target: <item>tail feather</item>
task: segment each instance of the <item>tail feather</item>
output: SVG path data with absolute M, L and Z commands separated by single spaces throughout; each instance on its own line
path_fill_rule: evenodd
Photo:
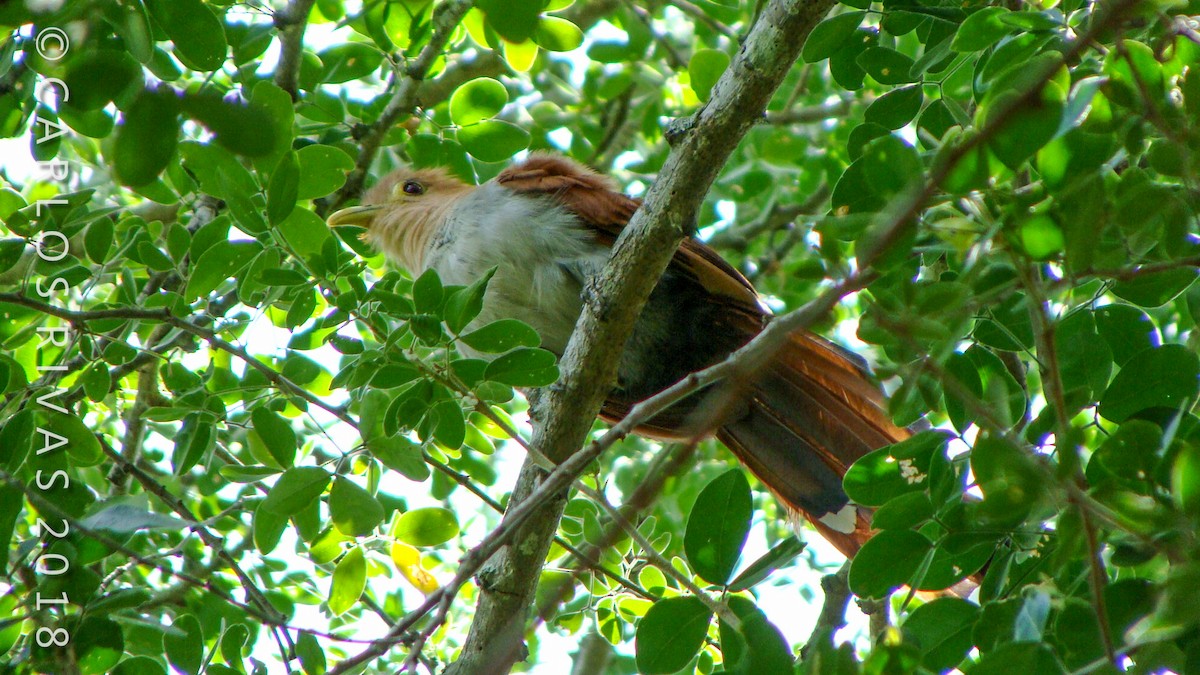
M 678 441 L 698 438 L 712 432 L 795 515 L 804 517 L 847 557 L 852 557 L 871 535 L 870 510 L 850 504 L 842 488 L 842 478 L 853 462 L 873 450 L 909 438 L 908 431 L 891 423 L 882 394 L 853 355 L 815 334 L 799 330 L 753 381 L 723 383 L 683 400 L 636 428 L 637 433 L 656 439 Z M 723 317 L 731 321 L 724 328 L 748 341 L 762 328 L 758 316 L 732 312 Z M 634 403 L 611 394 L 600 415 L 612 423 L 625 417 Z
M 883 396 L 862 370 L 836 347 L 815 335 L 798 332 L 752 385 L 747 408 L 725 421 L 716 436 L 791 510 L 811 521 L 821 534 L 847 556 L 852 556 L 871 534 L 869 511 L 850 504 L 842 488 L 842 478 L 852 463 L 874 449 L 906 439 L 910 433 L 892 423 L 884 410 Z

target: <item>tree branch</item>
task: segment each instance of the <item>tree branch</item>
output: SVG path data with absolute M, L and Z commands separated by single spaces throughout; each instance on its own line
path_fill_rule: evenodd
M 291 0 L 286 9 L 277 13 L 275 17 L 275 25 L 279 32 L 279 39 L 281 46 L 281 52 L 274 79 L 275 84 L 288 93 L 294 101 L 299 100 L 298 78 L 302 60 L 303 40 L 306 31 L 308 17 L 316 0 Z
M 430 108 L 448 99 L 459 86 L 471 80 L 481 77 L 495 77 L 509 72 L 508 66 L 496 52 L 488 51 L 450 65 L 437 78 L 421 83 L 416 95 L 416 103 L 423 108 Z
M 378 118 L 360 140 L 361 148 L 354 168 L 347 177 L 346 183 L 318 213 L 323 216 L 326 212 L 335 210 L 351 199 L 356 198 L 362 191 L 367 173 L 386 135 L 404 115 L 411 114 L 418 101 L 421 84 L 433 63 L 439 57 L 459 24 L 473 4 L 473 0 L 450 0 L 438 6 L 432 18 L 433 32 L 428 42 L 417 57 L 405 68 L 397 83 L 393 96 Z
M 554 461 L 562 462 L 581 446 L 613 381 L 620 354 L 647 297 L 681 241 L 694 232 L 698 209 L 713 180 L 747 130 L 760 118 L 770 98 L 793 64 L 806 34 L 832 6 L 832 1 L 774 0 L 765 9 L 731 65 L 714 88 L 711 100 L 697 113 L 686 136 L 676 146 L 642 206 L 623 233 L 603 274 L 585 289 L 585 307 L 564 356 L 560 381 L 536 405 L 533 447 Z M 560 490 L 544 502 L 536 502 L 537 513 L 515 533 L 513 543 L 498 554 L 481 577 L 480 598 L 469 635 L 459 660 L 447 670 L 448 674 L 507 672 L 519 654 L 502 633 L 515 620 L 524 623 L 545 556 L 567 496 Z M 546 476 L 543 471 L 526 461 L 510 502 L 510 515 L 533 495 Z

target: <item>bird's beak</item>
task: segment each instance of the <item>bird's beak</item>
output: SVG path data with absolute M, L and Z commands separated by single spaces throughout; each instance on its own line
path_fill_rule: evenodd
M 327 218 L 326 222 L 329 227 L 355 226 L 367 228 L 373 220 L 376 213 L 383 208 L 381 205 L 370 205 L 368 206 L 359 206 L 342 209 L 334 213 Z

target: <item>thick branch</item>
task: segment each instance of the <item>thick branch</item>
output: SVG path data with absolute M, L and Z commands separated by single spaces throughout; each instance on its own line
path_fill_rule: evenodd
M 775 0 L 766 7 L 728 70 L 714 88 L 711 100 L 697 114 L 687 135 L 676 146 L 643 205 L 619 239 L 611 261 L 600 278 L 588 287 L 585 308 L 562 361 L 563 377 L 538 406 L 532 446 L 553 461 L 562 462 L 581 446 L 615 377 L 615 368 L 638 313 L 679 243 L 694 232 L 697 212 L 710 185 L 746 131 L 760 118 L 770 98 L 794 62 L 806 34 L 833 5 L 829 0 L 807 3 L 796 0 Z M 489 562 L 489 574 L 481 579 L 480 599 L 471 631 L 459 661 L 452 665 L 448 673 L 508 672 L 518 655 L 512 641 L 504 639 L 504 627 L 527 615 L 548 545 L 557 527 L 566 495 L 564 490 L 537 507 L 539 512 L 515 532 L 513 542 Z M 510 510 L 520 505 L 543 479 L 545 473 L 526 462 L 510 503 Z
M 295 100 L 299 99 L 298 79 L 302 58 L 303 40 L 307 25 L 308 16 L 316 0 L 291 0 L 286 9 L 275 16 L 275 24 L 278 30 L 281 47 L 280 59 L 275 74 L 275 84 L 284 90 Z

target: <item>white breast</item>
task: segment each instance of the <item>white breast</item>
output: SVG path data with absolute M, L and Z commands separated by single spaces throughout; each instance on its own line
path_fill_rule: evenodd
M 425 265 L 436 269 L 444 284 L 468 285 L 494 266 L 498 269 L 490 283 L 482 314 L 471 325 L 472 329 L 502 318 L 517 318 L 531 325 L 542 336 L 543 348 L 562 354 L 581 309 L 581 280 L 596 274 L 607 260 L 609 249 L 595 242 L 594 236 L 581 225 L 575 216 L 547 198 L 518 194 L 493 183 L 486 183 L 462 200 L 432 241 Z

